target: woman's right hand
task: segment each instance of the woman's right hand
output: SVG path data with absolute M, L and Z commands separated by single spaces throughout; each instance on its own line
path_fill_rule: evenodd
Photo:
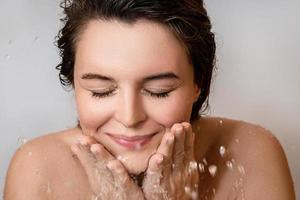
M 134 182 L 130 177 L 128 173 L 125 168 L 120 161 L 110 154 L 104 147 L 104 146 L 98 143 L 90 137 L 86 136 L 82 136 L 79 143 L 72 145 L 71 148 L 72 152 L 77 156 L 85 171 L 87 175 L 95 200 L 107 200 L 111 199 L 124 200 L 139 200 L 144 199 L 144 195 L 142 191 Z

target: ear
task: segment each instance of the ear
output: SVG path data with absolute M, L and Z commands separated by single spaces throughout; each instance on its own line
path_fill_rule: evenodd
M 198 99 L 201 93 L 201 90 L 197 84 L 194 84 L 194 95 L 193 102 L 195 103 Z

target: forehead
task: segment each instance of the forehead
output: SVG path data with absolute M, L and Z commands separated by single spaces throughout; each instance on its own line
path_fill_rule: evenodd
M 149 73 L 163 70 L 182 70 L 181 68 L 188 65 L 188 59 L 182 44 L 168 28 L 164 25 L 146 20 L 140 20 L 133 24 L 129 24 L 115 20 L 109 21 L 95 20 L 91 20 L 82 32 L 76 45 L 75 66 L 80 68 L 82 70 L 102 70 L 115 70 L 117 71 L 126 69 L 128 71 L 132 70 L 136 72 L 140 70 L 149 71 Z

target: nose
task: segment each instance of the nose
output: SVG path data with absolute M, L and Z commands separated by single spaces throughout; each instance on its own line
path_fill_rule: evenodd
M 116 106 L 115 113 L 114 115 L 116 120 L 127 128 L 136 126 L 142 122 L 146 120 L 146 115 L 145 111 L 143 107 L 143 103 L 139 95 L 134 93 L 135 92 L 127 92 L 122 95 L 121 95 L 117 105 Z

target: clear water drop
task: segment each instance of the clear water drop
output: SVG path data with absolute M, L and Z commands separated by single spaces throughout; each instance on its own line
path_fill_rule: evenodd
M 25 145 L 23 144 L 27 143 L 27 139 L 23 137 L 19 137 L 18 139 L 18 143 L 20 143 L 20 145 Z
M 189 173 L 192 173 L 193 171 L 197 171 L 198 167 L 198 165 L 196 161 L 192 161 L 190 162 L 189 163 L 189 168 L 188 169 Z
M 223 120 L 219 120 L 219 123 L 222 127 L 223 123 Z
M 233 163 L 232 162 L 228 160 L 227 162 L 226 160 L 226 165 L 228 169 L 233 170 Z
M 35 42 L 39 41 L 39 37 L 37 36 L 35 36 L 34 41 Z
M 238 138 L 236 138 L 235 141 L 237 143 L 239 143 L 240 142 Z
M 10 46 L 12 44 L 12 40 L 9 40 L 8 43 Z
M 129 159 L 125 157 L 119 155 L 118 157 L 117 155 L 117 159 L 123 163 L 124 163 Z
M 200 162 L 198 165 L 200 173 L 204 173 L 205 172 L 205 168 L 204 164 Z
M 226 152 L 226 148 L 224 146 L 220 146 L 219 151 L 219 152 L 222 158 L 223 157 L 224 157 Z
M 206 158 L 203 158 L 202 160 L 204 164 L 204 165 L 208 165 Z
M 28 152 L 28 156 L 32 156 L 32 152 Z
M 217 168 L 218 169 L 216 165 L 210 165 L 208 168 L 210 174 L 213 178 L 216 174 L 217 172 Z
M 239 173 L 242 173 L 240 174 L 245 175 L 245 170 L 243 166 L 241 165 L 239 165 L 238 168 Z

